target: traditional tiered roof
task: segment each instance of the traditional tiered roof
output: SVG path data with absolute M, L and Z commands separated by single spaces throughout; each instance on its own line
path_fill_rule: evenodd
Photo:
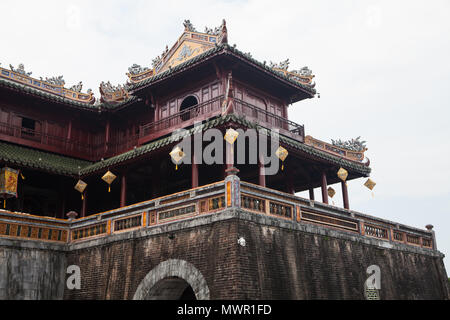
M 160 57 L 154 58 L 152 67 L 145 67 L 135 64 L 129 68 L 128 76 L 129 82 L 125 84 L 114 86 L 108 81 L 100 84 L 101 102 L 94 105 L 95 99 L 91 90 L 86 93 L 81 93 L 82 83 L 68 89 L 64 87 L 65 83 L 62 76 L 37 80 L 31 77 L 31 72 L 26 72 L 22 63 L 17 69 L 12 66 L 8 69 L 0 68 L 0 86 L 55 102 L 98 112 L 125 108 L 142 100 L 142 93 L 150 87 L 181 73 L 195 68 L 199 63 L 203 63 L 220 56 L 232 57 L 241 61 L 289 87 L 311 98 L 316 95 L 314 76 L 309 68 L 305 67 L 299 70 L 289 70 L 290 64 L 289 59 L 277 64 L 273 63 L 262 63 L 254 59 L 250 53 L 245 53 L 228 44 L 228 32 L 225 19 L 222 25 L 214 29 L 206 28 L 205 32 L 198 32 L 189 20 L 184 21 L 184 31 L 177 41 L 171 48 L 167 47 Z M 52 168 L 54 172 L 77 173 L 88 174 L 108 166 L 117 164 L 151 151 L 169 143 L 168 137 L 99 163 L 80 162 L 65 157 L 55 156 L 45 157 L 48 164 L 34 160 L 40 156 L 38 151 L 32 152 L 25 148 L 19 147 L 15 149 L 10 145 L 2 144 L 0 147 L 5 149 L 2 160 L 17 161 L 15 157 L 19 158 L 33 166 L 41 167 L 45 169 Z M 368 175 L 371 171 L 363 162 L 365 158 L 364 154 L 365 150 L 352 150 L 341 143 L 329 144 L 308 136 L 303 143 L 291 139 L 285 136 L 281 136 L 281 140 L 292 147 L 318 158 L 352 169 L 363 175 Z M 253 127 L 253 123 L 234 115 L 210 120 L 206 125 L 214 127 L 228 121 L 239 122 L 242 126 Z M 21 157 L 28 153 L 35 154 L 31 157 Z M 60 166 L 59 163 L 67 163 L 67 166 Z
M 138 100 L 133 94 L 161 80 L 183 71 L 197 63 L 219 55 L 232 55 L 267 72 L 271 75 L 304 91 L 312 97 L 316 94 L 312 72 L 306 67 L 298 71 L 289 71 L 289 59 L 277 65 L 273 63 L 268 65 L 252 58 L 251 54 L 241 52 L 234 46 L 228 45 L 228 34 L 225 19 L 222 25 L 214 29 L 205 28 L 205 32 L 198 32 L 189 20 L 184 21 L 185 30 L 170 50 L 167 46 L 163 54 L 153 60 L 152 67 L 145 67 L 135 64 L 128 69 L 128 74 L 129 83 L 114 86 L 109 82 L 104 82 L 100 84 L 101 103 L 93 107 L 95 99 L 91 89 L 86 93 L 81 92 L 82 82 L 68 89 L 64 87 L 65 83 L 62 76 L 58 77 L 42 79 L 39 80 L 31 77 L 31 73 L 25 72 L 23 63 L 16 69 L 12 66 L 8 69 L 0 68 L 0 85 L 68 105 L 98 110 L 109 110 L 125 106 Z

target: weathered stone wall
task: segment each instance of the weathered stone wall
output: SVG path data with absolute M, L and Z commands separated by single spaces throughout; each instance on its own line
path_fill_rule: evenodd
M 138 287 L 150 272 L 160 264 L 171 259 L 186 261 L 198 269 L 208 284 L 211 299 L 364 299 L 364 284 L 368 277 L 365 270 L 372 265 L 378 265 L 381 269 L 381 299 L 449 299 L 447 276 L 443 263 L 442 254 L 401 244 L 395 245 L 346 233 L 309 225 L 303 225 L 239 211 L 229 211 L 218 215 L 208 216 L 157 228 L 90 242 L 73 246 L 72 250 L 68 255 L 68 263 L 80 265 L 82 274 L 82 289 L 78 291 L 65 291 L 64 299 L 132 299 Z M 246 239 L 246 247 L 238 245 L 239 236 Z M 173 233 L 174 239 L 168 238 Z
M 402 299 L 449 299 L 448 283 L 442 257 L 424 254 L 421 249 L 416 250 L 402 245 L 390 248 L 378 245 L 376 240 L 367 243 L 356 237 L 346 237 L 335 231 L 322 232 L 298 232 L 276 227 L 239 221 L 239 233 L 247 238 L 247 247 L 241 250 L 239 255 L 241 287 L 246 289 L 239 293 L 239 299 L 330 299 L 334 300 L 347 299 L 364 299 L 364 285 L 369 276 L 365 272 L 370 265 L 378 265 L 381 270 L 381 285 L 380 296 L 381 300 Z
M 66 259 L 64 251 L 59 251 L 60 248 L 47 244 L 43 244 L 28 242 L 0 239 L 0 300 L 59 300 L 63 299 L 65 280 Z
M 190 283 L 196 293 L 216 299 L 364 299 L 364 284 L 368 277 L 365 270 L 372 265 L 378 265 L 381 270 L 381 299 L 449 299 L 448 280 L 441 253 L 399 244 L 395 244 L 316 226 L 281 220 L 237 210 L 229 210 L 222 213 L 204 216 L 157 227 L 69 245 L 16 241 L 0 240 L 0 299 L 90 299 L 94 300 L 148 298 L 153 284 L 165 275 L 179 275 Z M 70 265 L 78 265 L 81 270 L 81 290 L 67 290 L 65 269 Z M 240 237 L 246 238 L 246 246 L 237 243 Z M 189 266 L 189 271 L 175 269 Z M 196 280 L 192 275 L 202 274 Z
M 77 265 L 81 268 L 82 280 L 81 291 L 65 291 L 64 299 L 133 299 L 139 285 L 151 271 L 163 262 L 172 259 L 187 261 L 196 267 L 204 277 L 209 287 L 211 299 L 234 299 L 238 287 L 236 270 L 237 262 L 236 244 L 237 240 L 237 224 L 232 221 L 213 221 L 216 217 L 211 216 L 195 221 L 183 221 L 176 225 L 158 227 L 145 232 L 138 232 L 117 236 L 113 239 L 103 239 L 80 245 L 73 246 L 73 250 L 68 255 L 68 264 Z M 169 239 L 170 234 L 174 235 L 173 240 Z

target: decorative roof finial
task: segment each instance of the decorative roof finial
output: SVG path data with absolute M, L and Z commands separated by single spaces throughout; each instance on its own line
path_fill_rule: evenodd
M 357 152 L 364 152 L 368 150 L 366 146 L 366 141 L 360 141 L 361 137 L 358 137 L 358 138 L 347 141 L 343 141 L 339 140 L 338 141 L 332 140 L 332 145 L 341 148 Z
M 185 20 L 183 25 L 184 25 L 186 33 L 187 32 L 197 32 L 197 31 L 193 25 L 190 21 L 191 20 Z
M 10 63 L 10 67 L 11 71 L 18 73 L 22 75 L 31 76 L 32 74 L 32 72 L 28 72 L 28 73 L 25 71 L 24 64 L 20 63 L 18 66 L 18 67 L 16 70 Z
M 79 82 L 79 83 L 71 87 L 70 86 L 70 90 L 80 93 L 82 89 L 83 85 L 82 81 Z M 88 93 L 90 93 L 89 91 L 88 89 Z
M 226 24 L 226 20 L 224 19 L 223 18 L 221 34 L 219 40 L 219 44 L 228 44 L 228 33 Z
M 41 81 L 45 81 L 46 83 L 57 86 L 64 86 L 65 84 L 65 80 L 64 82 L 63 76 L 57 76 L 59 77 L 55 77 L 47 78 L 46 76 L 45 80 L 43 80 L 41 76 L 40 80 L 41 78 Z

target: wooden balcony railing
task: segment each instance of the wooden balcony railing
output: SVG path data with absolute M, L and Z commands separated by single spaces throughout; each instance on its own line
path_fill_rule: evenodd
M 155 134 L 164 135 L 177 128 L 187 127 L 197 121 L 203 121 L 213 116 L 221 114 L 224 95 L 216 98 L 180 112 L 152 123 L 145 125 L 140 128 L 140 138 L 149 137 L 155 138 Z M 268 128 L 273 129 L 279 129 L 281 133 L 303 142 L 305 137 L 305 131 L 304 126 L 295 123 L 289 120 L 266 111 L 248 103 L 238 99 L 234 99 L 234 107 L 233 112 L 240 115 L 244 116 L 250 120 L 255 121 Z
M 433 232 L 414 228 L 343 209 L 316 202 L 237 180 L 233 184 L 233 191 L 229 189 L 230 182 L 219 182 L 206 186 L 155 199 L 76 220 L 69 221 L 8 212 L 0 210 L 0 238 L 4 238 L 61 243 L 74 243 L 131 231 L 141 229 L 145 229 L 188 219 L 193 219 L 206 215 L 219 214 L 229 207 L 234 209 L 238 208 L 249 213 L 266 216 L 303 225 L 313 225 L 387 242 L 395 243 L 437 251 Z M 230 200 L 239 197 L 240 201 Z
M 160 132 L 164 132 L 168 130 L 172 130 L 183 127 L 186 127 L 195 122 L 193 121 L 201 121 L 213 116 L 221 113 L 222 108 L 223 96 L 218 97 L 190 108 L 182 111 L 170 116 L 152 123 L 140 127 L 140 137 L 142 138 Z
M 68 155 L 86 155 L 90 156 L 94 153 L 91 145 L 87 143 L 82 143 L 77 141 L 65 139 L 64 138 L 47 134 L 26 128 L 14 126 L 0 122 L 0 136 L 3 135 L 15 138 L 12 142 L 18 143 L 34 147 L 40 147 L 45 150 L 55 152 L 62 153 Z
M 304 126 L 298 124 L 287 119 L 274 114 L 238 99 L 234 99 L 234 112 L 247 117 L 248 118 L 259 123 L 263 126 L 267 127 L 271 129 L 280 129 L 280 132 L 291 137 L 303 142 L 305 138 L 305 130 Z
M 0 122 L 0 141 L 2 135 L 12 137 L 12 139 L 4 138 L 7 141 L 41 149 L 47 151 L 58 153 L 70 156 L 79 157 L 83 158 L 87 160 L 97 161 L 102 158 L 107 158 L 130 150 L 139 144 L 138 143 L 139 135 L 132 136 L 125 139 L 111 140 L 105 147 L 105 143 L 96 144 L 84 143 L 75 140 L 71 140 L 22 127 L 13 126 Z

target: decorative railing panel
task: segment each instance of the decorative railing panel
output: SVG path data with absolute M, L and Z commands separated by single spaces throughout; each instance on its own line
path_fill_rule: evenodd
M 370 225 L 365 225 L 365 235 L 371 237 L 372 237 L 383 239 L 388 239 L 388 230 L 384 228 Z
M 77 241 L 75 240 L 79 240 L 106 235 L 107 233 L 107 223 L 102 223 L 96 225 L 78 229 L 75 229 L 72 233 L 72 240 Z
M 25 239 L 30 240 L 36 240 L 58 242 L 66 243 L 68 239 L 68 231 L 66 230 L 53 228 L 33 226 L 29 225 L 10 223 L 4 222 L 0 222 L 0 237 L 8 237 Z
M 114 232 L 121 232 L 126 230 L 135 229 L 141 227 L 142 227 L 142 221 L 143 223 L 142 215 L 137 215 L 139 216 L 128 217 L 130 218 L 119 219 L 114 221 Z
M 280 203 L 274 202 L 270 202 L 270 214 L 278 216 L 282 218 L 292 219 L 293 217 L 292 218 L 293 207 L 288 205 L 285 205 Z
M 63 243 L 87 241 L 101 237 L 106 237 L 116 233 L 130 232 L 134 230 L 148 228 L 205 215 L 219 214 L 232 204 L 227 202 L 229 195 L 224 181 L 210 185 L 186 191 L 77 220 L 68 221 L 7 212 L 0 210 L 0 237 L 37 241 L 50 241 Z M 363 237 L 375 238 L 383 241 L 435 250 L 434 233 L 398 224 L 362 214 L 297 197 L 292 195 L 240 181 L 240 203 L 231 202 L 233 205 L 247 212 L 290 221 L 301 224 L 309 224 L 358 234 Z M 69 231 L 71 235 L 69 240 Z
M 318 224 L 330 226 L 335 228 L 357 232 L 359 232 L 358 223 L 353 221 L 330 216 L 318 213 L 315 213 L 310 211 L 306 211 L 302 210 L 301 213 L 301 220 Z
M 263 213 L 267 212 L 266 211 L 266 201 L 260 198 L 255 198 L 257 197 L 250 196 L 243 194 L 241 198 L 241 206 L 246 209 Z

